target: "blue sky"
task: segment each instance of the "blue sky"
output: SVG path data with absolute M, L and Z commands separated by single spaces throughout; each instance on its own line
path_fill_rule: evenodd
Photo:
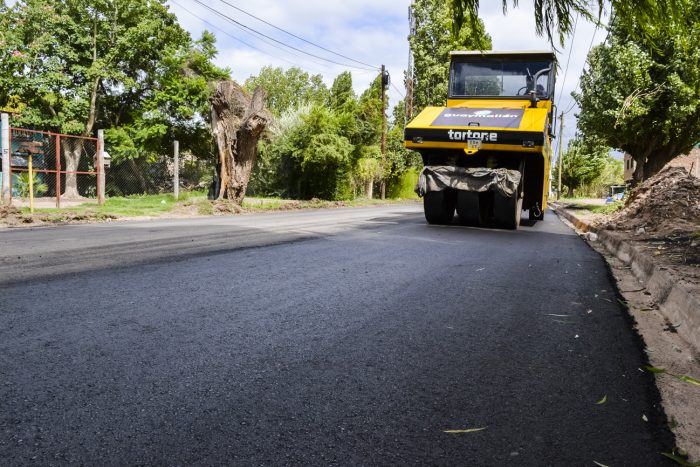
M 205 28 L 216 34 L 219 53 L 217 63 L 232 70 L 234 79 L 241 82 L 267 65 L 287 67 L 298 66 L 313 74 L 321 74 L 328 86 L 341 71 L 352 70 L 355 91 L 362 92 L 376 75 L 376 71 L 321 50 L 284 34 L 234 9 L 233 5 L 277 26 L 343 55 L 374 66 L 386 65 L 392 77 L 389 95 L 392 105 L 404 95 L 402 79 L 408 57 L 408 8 L 411 0 L 288 0 L 281 2 L 274 0 L 203 0 L 204 6 L 193 0 L 168 0 L 169 5 L 182 24 L 194 37 L 198 37 Z M 495 50 L 519 50 L 550 49 L 547 39 L 536 36 L 532 0 L 521 0 L 519 8 L 510 8 L 507 15 L 503 15 L 500 1 L 482 0 L 480 14 L 492 39 Z M 605 32 L 582 20 L 577 23 L 576 32 L 558 52 L 560 67 L 557 90 L 560 111 L 571 109 L 565 118 L 565 144 L 575 133 L 575 106 L 570 94 L 576 86 L 591 42 L 599 43 L 605 38 Z M 217 15 L 205 6 L 224 14 L 275 39 L 311 53 L 350 65 L 356 65 L 365 69 L 357 69 L 330 63 L 286 49 L 267 39 L 262 39 L 249 31 Z M 566 78 L 564 72 L 570 52 L 571 56 Z

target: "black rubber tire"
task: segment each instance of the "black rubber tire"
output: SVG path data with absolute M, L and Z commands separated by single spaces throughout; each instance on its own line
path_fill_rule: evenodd
M 457 194 L 457 200 L 456 209 L 460 224 L 468 226 L 479 226 L 483 224 L 479 201 L 479 193 L 459 190 Z
M 494 197 L 494 218 L 497 225 L 503 228 L 514 230 L 519 227 L 521 216 L 523 198 L 518 196 L 506 197 L 496 193 Z
M 451 190 L 446 189 L 441 191 L 427 192 L 423 198 L 424 210 L 426 221 L 430 224 L 447 225 L 452 222 L 454 215 L 456 203 L 456 194 Z

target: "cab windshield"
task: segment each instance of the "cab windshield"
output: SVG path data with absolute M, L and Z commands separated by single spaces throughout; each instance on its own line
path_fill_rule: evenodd
M 552 63 L 548 61 L 542 61 L 489 58 L 471 62 L 452 61 L 450 76 L 450 97 L 495 96 L 515 97 L 520 96 L 530 96 L 529 92 L 534 91 L 537 98 L 549 98 L 549 81 L 551 72 L 543 72 L 539 77 L 536 73 L 551 67 Z

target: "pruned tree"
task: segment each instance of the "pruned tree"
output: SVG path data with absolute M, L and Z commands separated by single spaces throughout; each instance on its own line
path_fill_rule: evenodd
M 217 199 L 227 198 L 240 205 L 243 201 L 246 190 L 257 155 L 258 140 L 273 117 L 265 107 L 266 94 L 262 87 L 257 86 L 251 97 L 236 81 L 222 81 L 217 84 L 216 90 L 210 99 L 212 122 L 212 129 L 217 148 L 220 167 L 219 176 L 221 181 Z

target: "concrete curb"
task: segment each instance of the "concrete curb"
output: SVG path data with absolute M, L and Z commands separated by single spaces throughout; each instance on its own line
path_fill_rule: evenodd
M 695 351 L 700 352 L 700 297 L 683 284 L 678 284 L 671 275 L 667 272 L 665 267 L 655 265 L 650 256 L 642 250 L 626 242 L 612 231 L 597 229 L 560 206 L 552 204 L 552 207 L 559 216 L 569 221 L 578 231 L 595 233 L 603 246 L 625 264 L 630 267 L 635 276 L 639 279 L 658 305 L 661 312 L 676 328 L 679 335 L 693 347 Z

